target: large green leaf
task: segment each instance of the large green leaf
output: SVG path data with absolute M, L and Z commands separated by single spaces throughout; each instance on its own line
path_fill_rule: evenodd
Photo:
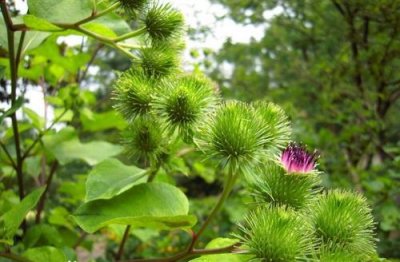
M 127 127 L 127 122 L 123 119 L 121 115 L 117 113 L 114 110 L 106 112 L 101 113 L 97 113 L 87 110 L 82 112 L 80 116 L 84 130 L 92 132 L 116 128 L 114 129 L 122 130 Z M 109 120 L 112 119 L 112 121 Z
M 91 16 L 93 8 L 93 1 L 91 0 L 33 0 L 29 0 L 28 3 L 30 14 L 34 15 L 37 17 L 45 19 L 51 22 L 66 23 L 74 23 L 87 17 Z
M 37 17 L 33 15 L 25 15 L 24 17 L 23 15 L 23 20 L 27 27 L 33 29 L 40 31 L 59 31 L 63 30 L 63 29 L 57 26 L 42 18 Z
M 146 170 L 141 169 L 135 166 L 127 166 L 122 163 L 116 159 L 109 159 L 102 162 L 95 166 L 89 174 L 86 185 L 86 194 L 85 201 L 91 201 L 97 199 L 108 199 L 125 191 L 133 186 L 133 185 L 147 181 L 146 180 Z
M 29 249 L 23 253 L 23 257 L 27 258 L 33 262 L 44 262 L 42 261 L 51 262 L 57 262 L 66 261 L 68 260 L 64 252 L 61 251 L 61 250 L 54 247 L 48 246 L 45 246 L 41 247 L 33 248 Z
M 58 133 L 46 135 L 42 138 L 46 149 L 54 155 L 61 164 L 66 164 L 75 160 L 82 160 L 86 162 L 90 165 L 95 165 L 100 162 L 104 160 L 117 155 L 122 152 L 122 147 L 117 145 L 112 144 L 104 141 L 94 141 L 87 143 L 81 143 L 78 138 L 75 132 L 72 128 L 65 128 Z
M 109 14 L 100 17 L 95 20 L 96 23 L 100 23 L 109 28 L 118 35 L 120 35 L 128 33 L 132 31 L 132 30 L 129 25 L 123 18 L 118 15 L 114 13 L 107 13 Z
M 50 33 L 33 31 L 28 31 L 25 36 L 24 41 L 22 48 L 22 54 L 23 54 L 28 50 L 32 49 L 40 45 L 45 39 L 51 35 Z M 0 47 L 4 48 L 4 49 L 8 50 L 8 44 L 7 31 L 3 16 L 0 16 Z M 15 40 L 14 43 L 15 49 L 17 49 L 20 41 L 21 33 L 22 32 L 15 32 L 14 35 Z M 23 19 L 20 15 L 19 17 L 14 17 L 13 19 L 13 23 L 18 24 L 23 23 Z
M 132 225 L 134 227 L 147 227 L 159 229 L 190 228 L 196 223 L 196 217 L 188 215 L 189 207 L 187 197 L 177 188 L 168 184 L 152 182 L 154 183 L 148 183 L 136 185 L 123 193 L 107 200 L 96 200 L 88 202 L 79 207 L 74 216 L 75 222 L 84 230 L 91 233 L 107 225 L 114 224 Z
M 245 254 L 238 254 L 226 253 L 226 254 L 204 255 L 189 261 L 198 262 L 221 262 L 225 261 L 236 262 L 241 262 L 250 261 L 252 257 L 251 255 Z M 206 249 L 211 249 L 228 247 L 237 243 L 239 243 L 239 239 L 221 238 L 218 238 L 214 239 L 206 245 Z
M 24 114 L 25 113 L 32 123 L 32 124 L 37 130 L 41 130 L 44 129 L 45 125 L 45 121 L 44 118 L 37 114 L 36 112 L 29 108 L 25 107 L 23 109 Z
M 83 25 L 81 27 L 91 32 L 101 36 L 106 37 L 113 38 L 117 36 L 113 30 L 107 26 L 103 24 L 95 22 L 91 22 Z
M 0 244 L 1 242 L 12 245 L 13 241 L 13 236 L 14 236 L 25 217 L 28 212 L 35 207 L 41 196 L 44 191 L 44 186 L 34 191 L 24 198 L 20 203 L 16 205 L 10 210 L 3 214 L 0 218 Z

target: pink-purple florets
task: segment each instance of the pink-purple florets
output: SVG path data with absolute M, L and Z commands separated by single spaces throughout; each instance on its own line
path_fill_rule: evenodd
M 294 143 L 290 143 L 288 147 L 282 152 L 281 158 L 281 162 L 285 170 L 289 173 L 308 173 L 315 169 L 316 161 L 316 153 L 310 153 L 302 146 Z

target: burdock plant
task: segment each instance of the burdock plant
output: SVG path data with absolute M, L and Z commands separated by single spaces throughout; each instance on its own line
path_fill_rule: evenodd
M 160 115 L 164 123 L 164 127 L 172 131 L 177 130 L 185 137 L 191 138 L 190 137 L 198 126 L 204 122 L 204 118 L 211 112 L 213 111 L 216 105 L 216 94 L 212 82 L 202 76 L 193 75 L 185 76 L 166 82 L 161 89 L 160 93 L 155 96 L 153 104 L 156 110 L 158 115 Z
M 253 259 L 256 261 L 304 261 L 313 254 L 314 250 L 313 233 L 310 225 L 304 217 L 289 209 L 287 210 L 281 207 L 268 207 L 252 211 L 246 218 L 244 223 L 239 226 L 242 234 L 238 236 L 243 242 L 243 248 L 253 255 Z
M 29 13 L 15 25 L 4 0 L 0 0 L 0 5 L 7 31 L 8 54 L 10 58 L 11 94 L 12 105 L 3 116 L 11 113 L 16 150 L 8 154 L 8 161 L 17 173 L 21 204 L 0 217 L 0 243 L 12 243 L 28 211 L 40 200 L 36 221 L 39 226 L 44 203 L 39 194 L 48 194 L 49 184 L 25 198 L 24 186 L 28 183 L 23 173 L 27 167 L 24 160 L 37 150 L 50 153 L 45 141 L 54 141 L 64 136 L 51 134 L 50 130 L 41 130 L 35 142 L 19 143 L 18 120 L 14 112 L 21 107 L 16 96 L 19 57 L 27 46 L 21 43 L 33 35 L 29 32 L 35 29 L 65 31 L 74 30 L 119 51 L 131 59 L 133 67 L 119 75 L 113 90 L 114 107 L 126 121 L 127 127 L 121 139 L 125 149 L 124 162 L 133 161 L 139 168 L 115 159 L 103 159 L 103 154 L 86 156 L 75 147 L 84 148 L 99 145 L 119 153 L 119 147 L 101 143 L 79 143 L 77 137 L 66 142 L 60 149 L 73 148 L 72 152 L 78 154 L 67 159 L 81 159 L 96 167 L 88 176 L 87 199 L 73 216 L 77 225 L 89 233 L 110 225 L 125 225 L 125 230 L 114 260 L 121 260 L 131 227 L 149 227 L 162 230 L 190 230 L 191 238 L 184 249 L 173 256 L 149 260 L 162 262 L 185 261 L 195 256 L 218 255 L 223 257 L 210 257 L 210 261 L 234 261 L 239 252 L 247 254 L 239 259 L 275 262 L 310 261 L 370 261 L 376 258 L 374 228 L 371 211 L 363 197 L 348 191 L 324 190 L 320 182 L 315 153 L 296 143 L 291 143 L 291 131 L 289 119 L 279 106 L 265 101 L 246 103 L 234 100 L 224 101 L 220 96 L 213 82 L 198 72 L 183 72 L 180 64 L 183 47 L 184 19 L 180 12 L 169 5 L 144 0 L 92 1 L 65 1 L 77 10 L 88 7 L 76 16 L 89 14 L 78 21 L 61 21 L 66 17 L 46 18 L 47 8 L 56 8 L 54 14 L 63 14 L 52 1 L 29 0 Z M 158 174 L 173 175 L 168 166 L 172 160 L 182 156 L 182 149 L 197 150 L 218 164 L 212 166 L 224 184 L 221 195 L 204 221 L 200 221 L 198 229 L 192 229 L 197 219 L 189 213 L 189 200 L 179 188 L 161 181 Z M 198 249 L 199 240 L 237 185 L 244 186 L 252 200 L 248 202 L 249 214 L 244 217 L 229 245 L 216 248 Z M 136 29 L 122 34 L 115 32 L 103 21 L 118 16 L 122 7 L 131 19 Z M 8 246 L 0 252 L 0 256 L 23 261 L 28 260 L 12 253 L 22 249 Z M 55 158 L 54 166 L 65 163 L 66 157 L 57 150 L 51 158 Z M 38 253 L 37 258 L 54 252 L 52 247 L 44 253 Z M 87 24 L 109 14 L 101 23 Z M 1 147 L 7 153 L 8 144 Z

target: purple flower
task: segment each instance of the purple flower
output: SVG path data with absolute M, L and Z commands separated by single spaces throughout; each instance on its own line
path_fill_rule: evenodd
M 308 173 L 312 171 L 315 167 L 316 163 L 316 153 L 309 153 L 305 148 L 305 147 L 294 143 L 290 143 L 288 147 L 282 152 L 281 158 L 281 162 L 285 170 L 289 173 Z

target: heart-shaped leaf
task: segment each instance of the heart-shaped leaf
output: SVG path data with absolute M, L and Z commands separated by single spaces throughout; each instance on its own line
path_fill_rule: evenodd
M 135 166 L 127 166 L 122 163 L 116 159 L 108 159 L 95 166 L 89 174 L 87 179 L 86 186 L 86 194 L 85 201 L 90 201 L 98 199 L 108 199 L 125 191 L 133 186 L 133 185 L 144 182 L 146 181 L 145 177 L 146 171 Z
M 121 194 L 110 199 L 102 200 L 96 200 L 88 202 L 79 207 L 74 216 L 75 220 L 80 227 L 87 232 L 92 233 L 105 226 L 112 224 L 117 224 L 130 225 L 134 227 L 147 227 L 161 229 L 190 228 L 196 223 L 196 217 L 188 215 L 189 206 L 187 197 L 176 187 L 166 184 L 165 183 L 150 183 L 140 184 L 135 186 Z
M 44 186 L 34 191 L 24 198 L 20 203 L 16 205 L 10 210 L 3 214 L 0 218 L 0 243 L 4 243 L 12 245 L 13 241 L 13 236 L 14 236 L 25 217 L 28 212 L 35 207 L 41 196 L 44 191 Z

